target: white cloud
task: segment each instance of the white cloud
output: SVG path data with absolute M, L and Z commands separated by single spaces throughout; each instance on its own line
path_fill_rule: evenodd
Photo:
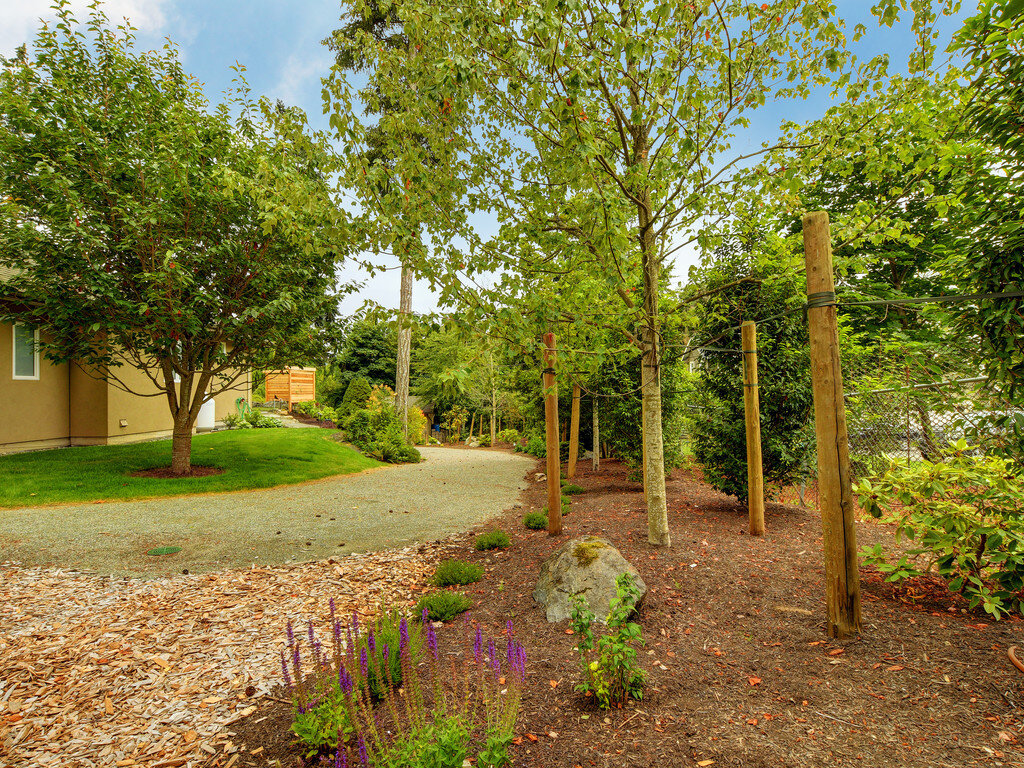
M 329 51 L 322 49 L 313 54 L 301 55 L 297 53 L 291 54 L 283 66 L 276 84 L 271 91 L 271 97 L 280 99 L 289 105 L 300 105 L 305 102 L 304 93 L 311 83 L 316 84 L 315 93 L 319 94 L 319 79 L 326 75 L 332 65 L 332 58 Z M 313 105 L 318 106 L 319 102 L 314 98 Z
M 34 37 L 42 19 L 51 20 L 55 18 L 51 5 L 54 0 L 4 0 L 0 5 L 0 53 L 10 55 L 20 45 L 27 42 Z M 114 27 L 120 24 L 125 16 L 141 33 L 152 34 L 160 32 L 167 22 L 165 10 L 168 0 L 107 0 L 102 7 Z M 88 0 L 72 0 L 71 9 L 81 22 L 88 18 Z

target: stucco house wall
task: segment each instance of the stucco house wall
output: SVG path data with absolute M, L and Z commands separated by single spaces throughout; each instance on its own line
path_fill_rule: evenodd
M 14 379 L 13 325 L 0 323 L 0 454 L 64 446 L 122 443 L 169 436 L 173 427 L 166 398 L 162 393 L 147 397 L 129 393 L 73 364 L 54 365 L 40 355 L 37 380 Z M 222 421 L 227 414 L 234 411 L 237 397 L 251 397 L 251 377 L 246 373 L 228 390 L 214 397 L 216 421 Z M 143 372 L 126 365 L 117 369 L 117 375 L 130 387 L 140 392 L 156 392 L 156 388 Z
M 67 365 L 54 366 L 40 356 L 37 379 L 15 379 L 13 375 L 13 325 L 0 323 L 0 451 L 39 447 L 55 447 L 69 444 L 69 374 Z

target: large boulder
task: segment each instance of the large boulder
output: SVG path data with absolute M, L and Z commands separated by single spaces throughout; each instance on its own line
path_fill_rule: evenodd
M 617 596 L 616 580 L 623 572 L 632 574 L 639 593 L 638 604 L 648 589 L 636 570 L 610 542 L 600 537 L 588 536 L 567 541 L 541 565 L 540 574 L 533 598 L 545 608 L 548 622 L 558 622 L 571 617 L 573 596 L 581 594 L 598 621 L 605 623 L 610 609 L 610 601 Z

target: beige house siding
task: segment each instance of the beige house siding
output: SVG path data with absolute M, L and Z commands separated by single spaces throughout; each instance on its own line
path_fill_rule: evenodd
M 0 322 L 0 453 L 44 447 L 55 447 L 69 444 L 69 371 L 67 365 L 53 365 L 43 357 L 39 357 L 38 380 L 17 380 L 13 378 L 13 325 Z
M 172 423 L 166 396 L 161 393 L 146 397 L 129 393 L 88 373 L 78 365 L 53 365 L 41 357 L 39 380 L 13 380 L 13 331 L 11 325 L 0 323 L 0 454 L 28 450 L 66 446 L 123 443 L 171 435 Z M 234 411 L 237 397 L 251 398 L 251 377 L 246 373 L 226 391 L 214 397 L 216 422 Z M 140 392 L 156 392 L 156 388 L 144 373 L 126 365 L 117 369 L 117 375 L 130 387 Z

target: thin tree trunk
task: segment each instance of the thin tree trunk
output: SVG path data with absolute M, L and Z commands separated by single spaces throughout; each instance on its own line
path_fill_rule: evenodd
M 400 305 L 398 321 L 398 339 L 395 402 L 395 406 L 402 424 L 404 436 L 408 439 L 408 406 L 410 371 L 411 343 L 411 328 L 407 326 L 411 312 L 411 302 L 413 282 L 413 276 L 411 267 L 403 263 L 401 275 Z
M 175 475 L 188 475 L 191 471 L 191 452 L 192 426 L 189 422 L 189 412 L 187 408 L 181 407 L 175 415 L 172 436 L 172 447 L 171 472 Z
M 663 442 L 658 314 L 658 302 L 660 267 L 654 234 L 649 190 L 643 190 L 638 207 L 644 291 L 644 318 L 642 363 L 643 367 L 642 410 L 646 473 L 645 485 L 650 543 L 657 546 L 670 546 L 671 542 L 668 525 Z M 646 148 L 642 154 L 646 158 Z
M 490 370 L 491 392 L 490 438 L 491 446 L 494 446 L 496 442 L 497 424 L 496 389 L 493 359 L 493 352 L 488 351 L 488 358 Z
M 593 455 L 592 459 L 593 465 L 593 469 L 595 472 L 599 471 L 600 465 L 600 451 L 599 428 L 599 420 L 598 399 L 596 394 L 592 395 L 593 415 L 593 426 L 592 451 Z

